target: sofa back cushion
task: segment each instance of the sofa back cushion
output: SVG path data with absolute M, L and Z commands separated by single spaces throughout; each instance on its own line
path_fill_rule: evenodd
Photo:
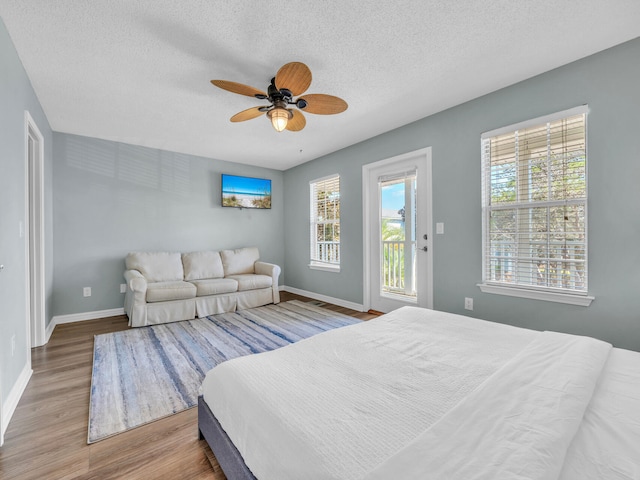
M 201 251 L 182 254 L 182 261 L 184 269 L 184 278 L 186 281 L 218 278 L 224 278 L 224 272 L 220 253 L 215 251 Z
M 158 252 L 132 252 L 127 255 L 125 262 L 127 270 L 138 270 L 145 277 L 148 282 L 158 282 L 183 280 L 183 266 L 180 253 Z
M 255 247 L 250 247 L 233 250 L 224 250 L 220 252 L 224 269 L 224 276 L 232 275 L 254 273 L 254 263 L 259 260 L 259 250 Z

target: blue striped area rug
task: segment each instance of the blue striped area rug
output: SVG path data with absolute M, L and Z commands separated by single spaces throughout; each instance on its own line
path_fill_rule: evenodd
M 210 369 L 223 361 L 244 355 L 269 351 L 334 328 L 359 323 L 358 319 L 295 300 L 288 302 L 186 321 L 138 328 L 95 336 L 88 434 L 89 444 L 195 406 L 203 378 Z

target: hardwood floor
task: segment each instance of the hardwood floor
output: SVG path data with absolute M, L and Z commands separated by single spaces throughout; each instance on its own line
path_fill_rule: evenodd
M 48 344 L 32 350 L 33 375 L 7 429 L 4 445 L 0 449 L 0 478 L 6 479 L 203 479 L 226 480 L 206 442 L 198 440 L 196 407 L 87 446 L 87 436 L 94 335 L 128 329 L 126 316 L 121 316 L 61 325 L 56 327 Z M 331 304 L 322 304 L 323 307 L 365 320 L 373 318 L 374 314 L 358 312 Z M 281 301 L 295 300 L 312 301 L 307 298 L 281 291 Z

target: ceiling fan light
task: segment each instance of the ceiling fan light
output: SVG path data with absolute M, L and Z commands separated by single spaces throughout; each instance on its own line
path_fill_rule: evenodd
M 283 131 L 286 127 L 291 114 L 287 109 L 280 107 L 276 107 L 267 113 L 271 121 L 272 125 L 275 130 L 279 132 Z

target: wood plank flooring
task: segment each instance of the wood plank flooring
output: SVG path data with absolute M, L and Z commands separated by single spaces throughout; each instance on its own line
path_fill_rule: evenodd
M 4 445 L 0 449 L 0 476 L 3 480 L 58 479 L 202 479 L 226 480 L 206 442 L 198 440 L 196 407 L 87 446 L 88 419 L 94 335 L 128 329 L 126 316 L 121 316 L 60 325 L 56 327 L 48 344 L 32 350 L 33 375 L 7 429 Z M 325 308 L 366 320 L 376 316 L 329 304 L 321 304 Z M 281 291 L 281 301 L 293 300 L 312 301 L 307 298 Z

